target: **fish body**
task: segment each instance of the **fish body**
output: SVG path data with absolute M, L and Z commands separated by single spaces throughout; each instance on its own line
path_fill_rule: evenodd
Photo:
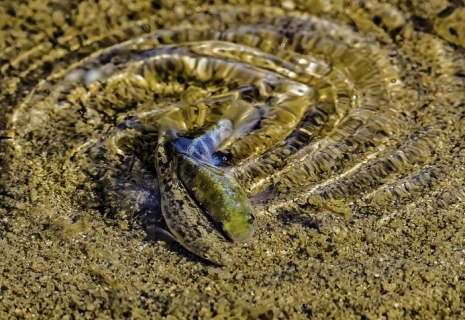
M 221 143 L 238 133 L 238 129 L 243 130 L 251 125 L 251 121 L 256 121 L 257 117 L 250 117 L 243 126 L 239 126 L 239 118 L 253 113 L 242 111 L 249 106 L 233 104 L 234 110 L 229 112 L 227 117 L 221 120 L 212 128 L 198 138 L 191 140 L 179 137 L 173 121 L 166 119 L 159 136 L 155 159 L 160 188 L 162 212 L 169 229 L 178 242 L 190 251 L 217 264 L 230 264 L 232 257 L 232 244 L 229 240 L 244 242 L 253 236 L 255 228 L 254 210 L 246 194 L 235 178 L 223 170 L 213 165 L 213 154 Z M 218 229 L 220 229 L 228 239 L 224 237 Z
M 162 130 L 160 134 L 156 151 L 155 164 L 159 180 L 162 212 L 165 220 L 170 231 L 179 243 L 188 250 L 197 255 L 219 265 L 224 265 L 231 264 L 233 260 L 233 246 L 215 227 L 209 220 L 197 203 L 186 190 L 178 176 L 179 153 L 172 146 L 173 134 L 170 130 Z
M 179 149 L 179 177 L 188 191 L 221 230 L 233 241 L 245 242 L 253 236 L 255 228 L 254 210 L 246 194 L 235 178 L 223 170 L 213 165 L 212 155 L 221 143 L 232 136 L 238 134 L 243 134 L 241 130 L 247 129 L 257 121 L 255 110 L 245 103 L 233 103 L 224 118 L 204 134 L 195 139 L 182 151 L 182 145 Z

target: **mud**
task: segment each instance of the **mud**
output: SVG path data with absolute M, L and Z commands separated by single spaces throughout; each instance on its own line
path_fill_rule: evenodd
M 346 192 L 341 198 L 331 197 L 322 205 L 317 200 L 305 209 L 286 201 L 286 195 L 256 202 L 257 228 L 254 238 L 238 248 L 234 265 L 219 267 L 200 259 L 177 244 L 156 239 L 146 226 L 155 223 L 164 226 L 158 203 L 155 173 L 138 160 L 102 155 L 102 167 L 117 163 L 119 173 L 132 168 L 133 175 L 118 179 L 91 180 L 92 173 L 82 171 L 80 165 L 65 167 L 62 161 L 79 139 L 74 134 L 88 129 L 65 130 L 51 122 L 40 132 L 35 131 L 0 141 L 0 318 L 17 319 L 400 319 L 460 319 L 465 311 L 465 237 L 464 194 L 465 24 L 460 20 L 465 14 L 465 2 L 459 1 L 349 1 L 257 2 L 249 7 L 265 5 L 272 17 L 275 7 L 284 12 L 299 11 L 344 24 L 352 32 L 374 39 L 378 47 L 387 51 L 406 88 L 402 93 L 406 101 L 415 103 L 401 112 L 399 118 L 402 135 L 389 142 L 394 149 L 419 140 L 438 141 L 427 153 L 421 144 L 418 160 L 410 162 L 397 174 L 389 176 L 382 185 L 368 188 L 359 196 Z M 91 38 L 144 19 L 170 29 L 171 23 L 160 16 L 165 9 L 181 16 L 220 8 L 223 2 L 211 1 L 207 4 L 185 1 L 174 7 L 170 1 L 0 1 L 0 136 L 12 136 L 12 120 L 18 107 L 40 80 L 88 56 L 94 49 L 79 50 Z M 36 62 L 55 48 L 56 60 Z M 427 127 L 432 137 L 412 134 L 415 130 Z M 35 121 L 32 115 L 17 122 L 27 127 Z M 246 1 L 230 1 L 231 6 L 248 9 Z M 75 123 L 75 114 L 59 123 Z M 184 27 L 192 27 L 186 19 Z M 75 52 L 65 56 L 59 52 Z

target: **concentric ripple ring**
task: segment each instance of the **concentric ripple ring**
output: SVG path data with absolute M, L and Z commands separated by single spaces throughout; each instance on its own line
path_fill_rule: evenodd
M 285 210 L 304 214 L 335 213 L 349 219 L 353 213 L 372 213 L 389 216 L 389 204 L 415 202 L 423 192 L 435 195 L 426 206 L 432 210 L 458 204 L 464 200 L 463 179 L 457 169 L 444 167 L 462 136 L 449 130 L 462 124 L 464 65 L 444 40 L 414 30 L 402 13 L 388 6 L 383 28 L 367 22 L 354 13 L 346 18 L 358 27 L 351 28 L 345 23 L 296 11 L 255 6 L 250 10 L 225 5 L 181 12 L 162 10 L 158 16 L 135 22 L 109 34 L 88 38 L 78 36 L 60 39 L 60 46 L 52 49 L 44 45 L 17 56 L 2 68 L 2 73 L 14 79 L 39 79 L 13 109 L 6 134 L 18 154 L 35 140 L 32 154 L 26 155 L 33 163 L 60 162 L 64 170 L 83 171 L 98 187 L 92 186 L 109 212 L 125 215 L 137 215 L 149 200 L 144 194 L 157 194 L 158 181 L 153 166 L 160 123 L 169 116 L 186 138 L 198 137 L 215 125 L 235 103 L 246 104 L 260 113 L 260 121 L 237 136 L 228 140 L 216 151 L 225 158 L 217 165 L 235 177 L 249 197 L 257 197 L 258 216 Z M 208 248 L 221 241 L 220 251 L 233 251 L 232 244 L 223 240 L 219 231 L 209 227 L 209 221 L 204 216 L 185 230 L 202 229 L 195 237 Z M 397 54 L 409 54 L 414 61 L 408 68 L 419 68 L 422 59 L 430 60 L 434 68 L 417 84 L 404 82 L 404 74 L 410 71 L 396 61 Z M 425 101 L 423 90 L 435 90 L 437 101 Z M 129 159 L 140 166 L 133 171 L 120 168 Z M 418 52 L 402 53 L 404 42 L 411 42 Z M 10 89 L 14 91 L 16 84 L 12 80 Z M 111 186 L 102 191 L 102 183 Z M 135 185 L 141 193 L 134 195 Z

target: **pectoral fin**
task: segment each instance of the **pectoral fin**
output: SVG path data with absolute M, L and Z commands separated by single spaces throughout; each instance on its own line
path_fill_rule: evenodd
M 156 226 L 148 226 L 146 230 L 147 235 L 149 239 L 154 241 L 159 240 L 169 243 L 179 243 L 179 242 L 171 233 L 164 229 L 160 227 Z

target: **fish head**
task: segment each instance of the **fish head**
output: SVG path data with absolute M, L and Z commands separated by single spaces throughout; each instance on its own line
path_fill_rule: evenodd
M 235 180 L 231 183 L 229 191 L 234 190 L 228 197 L 229 201 L 225 201 L 225 206 L 223 210 L 228 213 L 227 218 L 217 223 L 219 227 L 232 241 L 245 242 L 253 236 L 256 228 L 255 221 L 254 209 L 250 201 L 241 187 L 240 187 Z M 237 183 L 237 187 L 231 186 Z

